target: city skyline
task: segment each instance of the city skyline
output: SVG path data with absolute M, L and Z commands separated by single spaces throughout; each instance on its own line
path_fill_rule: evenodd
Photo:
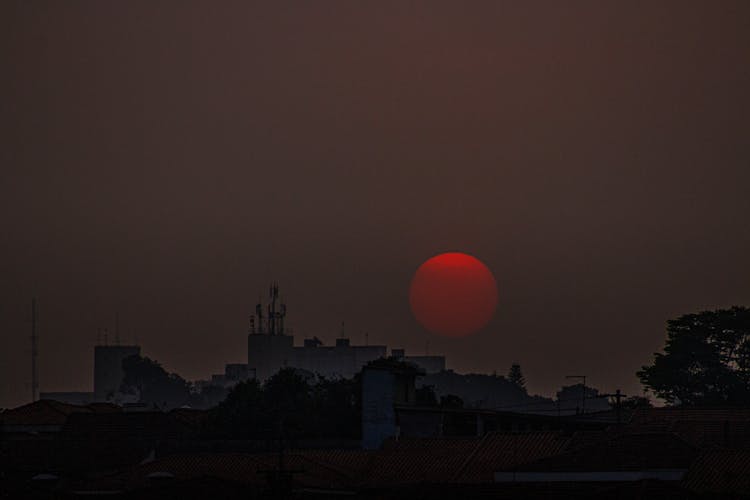
M 335 342 L 342 320 L 353 343 L 384 343 L 418 355 L 427 350 L 446 355 L 448 367 L 460 372 L 505 373 L 513 361 L 522 364 L 530 393 L 551 395 L 570 373 L 587 374 L 598 388 L 642 394 L 636 372 L 664 347 L 666 321 L 686 313 L 750 304 L 750 224 L 748 122 L 750 114 L 750 35 L 747 2 L 637 5 L 585 3 L 578 9 L 548 1 L 542 8 L 524 4 L 431 4 L 218 5 L 210 9 L 190 1 L 177 10 L 130 4 L 8 2 L 0 7 L 0 54 L 8 70 L 0 81 L 0 224 L 4 240 L 0 248 L 0 408 L 27 403 L 30 392 L 30 300 L 39 298 L 39 384 L 42 391 L 87 390 L 93 368 L 91 354 L 98 328 L 114 329 L 117 313 L 123 340 L 134 339 L 167 369 L 194 381 L 244 358 L 249 315 L 269 282 L 279 281 L 295 335 Z M 409 309 L 409 281 L 424 260 L 449 250 L 470 253 L 488 265 L 498 282 L 498 310 L 486 328 L 463 339 L 448 339 L 426 333 Z

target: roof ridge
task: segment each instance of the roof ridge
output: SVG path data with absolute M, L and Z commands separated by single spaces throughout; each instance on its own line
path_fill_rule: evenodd
M 77 405 L 73 405 L 59 402 L 54 400 L 43 399 L 38 401 L 44 403 L 45 403 L 48 407 L 57 412 L 61 414 L 67 418 L 69 415 L 69 413 L 65 413 L 60 407 L 59 405 L 64 405 L 70 407 L 79 408 Z M 69 412 L 74 414 L 74 411 Z M 84 408 L 86 407 L 79 407 Z

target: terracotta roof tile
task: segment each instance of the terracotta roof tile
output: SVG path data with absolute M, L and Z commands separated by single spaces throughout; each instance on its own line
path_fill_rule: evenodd
M 492 481 L 495 472 L 512 469 L 531 462 L 562 453 L 570 442 L 570 437 L 557 432 L 512 433 L 489 433 L 484 436 L 474 452 L 455 477 L 455 481 L 467 483 Z
M 673 422 L 669 425 L 669 430 L 673 432 L 697 447 L 706 448 L 720 447 L 725 448 L 750 448 L 750 421 L 712 420 L 705 421 L 701 420 L 680 420 Z
M 621 471 L 651 469 L 686 469 L 697 455 L 699 451 L 674 433 L 623 433 L 607 436 L 603 439 L 593 441 L 587 445 L 568 449 L 563 452 L 520 467 L 525 471 Z
M 746 495 L 750 494 L 750 449 L 743 450 L 712 450 L 702 453 L 692 464 L 682 483 L 685 488 L 697 493 L 708 495 Z
M 124 487 L 128 489 L 138 488 L 147 485 L 149 474 L 165 472 L 173 475 L 176 480 L 181 481 L 207 477 L 253 485 L 261 486 L 266 484 L 267 478 L 264 472 L 277 470 L 280 457 L 275 453 L 252 454 L 234 453 L 192 453 L 171 455 L 140 465 L 121 475 L 111 478 L 106 481 L 110 487 Z M 331 489 L 348 488 L 353 478 L 320 460 L 322 456 L 301 452 L 284 453 L 284 469 L 298 471 L 292 475 L 294 484 L 300 487 Z
M 662 407 L 658 408 L 642 408 L 634 411 L 631 420 L 631 424 L 638 424 L 661 423 L 677 421 L 688 421 L 692 420 L 703 421 L 750 421 L 750 408 L 717 407 L 713 408 L 669 407 Z
M 81 412 L 90 413 L 94 411 L 91 408 L 63 403 L 52 400 L 40 400 L 16 408 L 7 410 L 0 414 L 0 418 L 3 425 L 63 425 L 66 421 L 69 415 L 76 412 Z
M 451 481 L 455 473 L 469 458 L 481 440 L 477 438 L 433 438 L 421 439 L 410 439 L 390 440 L 386 442 L 382 450 L 375 452 L 371 466 L 367 474 L 367 484 L 374 486 L 382 484 L 437 483 Z

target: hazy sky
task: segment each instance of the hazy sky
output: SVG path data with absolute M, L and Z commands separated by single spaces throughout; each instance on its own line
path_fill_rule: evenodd
M 353 343 L 382 343 L 416 353 L 443 353 L 456 371 L 506 372 L 511 362 L 520 361 L 531 391 L 549 395 L 571 374 L 587 374 L 591 384 L 606 390 L 640 391 L 634 372 L 663 345 L 665 320 L 683 313 L 750 302 L 750 2 L 668 2 L 151 2 L 2 2 L 0 18 L 0 407 L 27 402 L 30 390 L 30 300 L 36 294 L 40 304 L 40 390 L 91 390 L 96 328 L 112 327 L 119 310 L 123 340 L 137 339 L 146 354 L 191 380 L 223 371 L 225 362 L 245 362 L 248 315 L 271 280 L 279 280 L 297 338 L 314 335 L 332 343 L 343 319 Z M 443 339 L 424 333 L 408 311 L 408 285 L 414 270 L 429 256 L 448 250 L 468 251 L 494 271 L 501 292 L 498 313 L 487 329 L 467 339 Z

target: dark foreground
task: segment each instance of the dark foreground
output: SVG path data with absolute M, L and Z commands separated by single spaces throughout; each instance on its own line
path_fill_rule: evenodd
M 233 498 L 537 498 L 560 497 L 605 498 L 733 498 L 750 495 L 750 409 L 685 409 L 647 408 L 633 412 L 619 425 L 613 424 L 606 413 L 586 415 L 587 425 L 574 429 L 519 428 L 486 432 L 480 436 L 405 437 L 388 439 L 379 450 L 361 450 L 357 442 L 338 440 L 295 441 L 291 440 L 217 441 L 199 437 L 203 412 L 192 410 L 127 413 L 109 405 L 78 407 L 48 401 L 42 401 L 2 413 L 0 498 L 68 498 L 93 497 L 181 499 Z

